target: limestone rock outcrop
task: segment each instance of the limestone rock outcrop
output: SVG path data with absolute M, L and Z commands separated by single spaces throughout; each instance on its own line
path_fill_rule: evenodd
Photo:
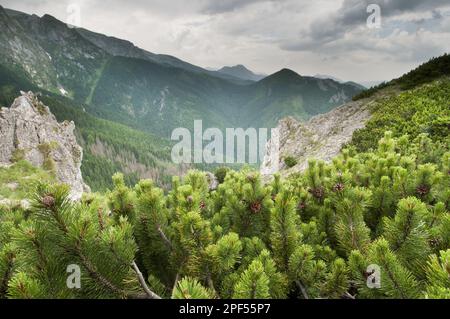
M 370 117 L 370 105 L 375 101 L 361 100 L 348 103 L 334 109 L 327 113 L 315 116 L 308 121 L 303 123 L 291 117 L 280 120 L 277 127 L 278 131 L 278 139 L 273 138 L 266 144 L 266 151 L 263 162 L 261 166 L 261 174 L 267 177 L 275 173 L 279 172 L 282 176 L 286 176 L 292 173 L 304 171 L 307 168 L 309 159 L 323 160 L 328 162 L 339 153 L 343 145 L 351 141 L 353 132 L 364 127 L 366 122 Z M 291 157 L 296 160 L 296 164 L 292 167 L 288 167 L 284 161 L 286 157 Z
M 23 159 L 38 167 L 52 171 L 57 179 L 62 183 L 69 185 L 71 189 L 71 198 L 75 200 L 79 199 L 83 192 L 88 192 L 89 188 L 83 181 L 80 168 L 83 154 L 82 148 L 78 144 L 74 135 L 75 123 L 66 121 L 59 123 L 49 109 L 31 92 L 20 92 L 23 94 L 15 100 L 10 108 L 1 108 L 0 113 L 0 163 L 6 164 Z

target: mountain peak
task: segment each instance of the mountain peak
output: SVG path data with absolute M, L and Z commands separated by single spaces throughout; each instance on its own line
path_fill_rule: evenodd
M 47 20 L 55 20 L 59 21 L 58 19 L 53 16 L 49 14 L 44 14 L 42 17 L 42 19 Z
M 230 66 L 226 66 L 217 71 L 224 74 L 225 74 L 245 80 L 258 81 L 265 77 L 265 76 L 260 74 L 256 74 L 251 71 L 243 65 L 241 64 L 236 64 L 238 65 Z
M 245 70 L 249 72 L 251 72 L 250 70 L 245 67 L 245 66 L 241 64 L 236 64 L 238 65 L 230 66 L 226 66 L 222 67 L 219 71 L 224 70 L 228 70 L 232 69 L 237 70 Z
M 6 10 L 0 5 L 0 15 L 4 15 L 7 16 Z
M 41 19 L 43 20 L 41 21 L 47 21 L 45 22 L 52 23 L 58 25 L 67 25 L 64 22 L 51 15 L 47 14 L 44 14 Z
M 241 64 L 239 64 L 232 67 L 233 68 L 242 70 L 246 70 L 250 72 L 251 72 L 250 70 L 243 65 Z
M 265 79 L 275 80 L 273 79 L 282 80 L 288 80 L 293 81 L 291 80 L 296 80 L 302 77 L 301 75 L 290 69 L 284 68 L 279 71 L 272 74 Z
M 281 69 L 278 73 L 282 74 L 286 74 L 298 76 L 302 76 L 301 75 L 292 70 L 287 68 L 285 68 Z

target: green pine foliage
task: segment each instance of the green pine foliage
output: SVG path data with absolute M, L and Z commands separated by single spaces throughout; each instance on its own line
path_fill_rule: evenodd
M 430 258 L 426 269 L 427 279 L 429 283 L 427 287 L 426 296 L 428 298 L 441 298 L 450 299 L 450 283 L 449 279 L 450 257 L 450 249 L 445 251 L 440 251 L 439 256 L 433 254 Z
M 179 281 L 178 281 L 172 294 L 172 299 L 210 299 L 213 297 L 213 293 L 199 283 L 198 280 L 192 278 L 186 277 Z
M 376 149 L 378 141 L 383 137 L 384 132 L 388 130 L 393 132 L 394 136 L 399 137 L 407 133 L 412 140 L 421 134 L 428 134 L 433 141 L 438 141 L 448 146 L 450 142 L 449 138 L 450 134 L 450 109 L 448 102 L 450 99 L 450 79 L 444 78 L 434 82 L 397 95 L 392 96 L 377 100 L 371 104 L 371 111 L 372 115 L 364 128 L 356 131 L 353 135 L 351 145 L 361 152 Z M 430 154 L 421 147 L 421 152 L 422 156 L 427 156 Z M 436 149 L 428 149 L 432 153 Z
M 307 171 L 283 179 L 277 174 L 272 182 L 264 184 L 259 174 L 249 169 L 238 171 L 229 170 L 216 190 L 209 190 L 207 175 L 199 171 L 191 171 L 182 179 L 174 178 L 170 192 L 165 192 L 151 180 L 141 180 L 133 188 L 127 185 L 123 174 L 113 175 L 113 189 L 104 194 L 88 194 L 79 202 L 69 201 L 67 187 L 41 182 L 35 190 L 30 208 L 2 207 L 0 215 L 0 298 L 292 298 L 296 299 L 337 298 L 449 298 L 450 292 L 450 231 L 449 154 L 439 141 L 434 141 L 425 134 L 411 140 L 408 136 L 394 138 L 392 132 L 386 132 L 374 152 L 358 153 L 351 149 L 345 150 L 330 163 L 310 161 Z M 68 288 L 73 277 L 69 265 L 80 267 L 80 288 Z M 369 283 L 376 283 L 374 265 L 380 269 L 379 287 Z M 420 150 L 429 148 L 435 151 L 426 155 Z

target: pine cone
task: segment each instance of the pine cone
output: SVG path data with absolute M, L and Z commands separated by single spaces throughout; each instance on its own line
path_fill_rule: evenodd
M 336 192 L 340 192 L 344 190 L 345 186 L 343 183 L 338 183 L 333 186 L 333 191 Z
M 41 201 L 43 205 L 47 208 L 51 208 L 54 207 L 55 203 L 55 198 L 51 195 L 47 195 L 43 197 Z
M 306 203 L 304 202 L 300 202 L 297 206 L 298 209 L 300 210 L 304 210 L 306 207 Z
M 433 238 L 428 241 L 430 246 L 433 247 L 437 247 L 439 244 L 439 240 L 435 238 Z
M 261 203 L 258 201 L 254 202 L 250 205 L 251 212 L 252 211 L 254 213 L 259 213 L 261 210 Z
M 200 205 L 200 209 L 202 210 L 206 208 L 206 205 L 204 201 L 201 201 L 199 207 Z
M 193 198 L 190 194 L 186 199 L 188 203 L 192 203 L 193 202 Z
M 320 186 L 312 189 L 309 189 L 309 191 L 312 195 L 314 197 L 318 199 L 322 199 L 324 197 L 325 193 L 323 187 Z
M 416 193 L 420 196 L 424 196 L 428 194 L 430 190 L 430 189 L 427 185 L 421 184 L 423 185 L 419 185 L 416 189 Z

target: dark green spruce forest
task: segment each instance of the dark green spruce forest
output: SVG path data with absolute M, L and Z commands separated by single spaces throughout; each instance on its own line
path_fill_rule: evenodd
M 9 26 L 0 36 L 0 106 L 9 107 L 21 91 L 33 91 L 58 119 L 75 121 L 76 138 L 84 153 L 81 169 L 84 180 L 93 190 L 76 201 L 71 200 L 69 187 L 57 181 L 51 169 L 35 167 L 16 154 L 9 165 L 0 166 L 0 299 L 230 299 L 450 299 L 450 60 L 448 54 L 434 58 L 399 78 L 366 90 L 354 83 L 306 77 L 285 69 L 258 81 L 246 81 L 204 70 L 172 57 L 156 55 L 133 46 L 127 42 L 81 29 L 68 29 L 63 23 L 48 15 L 40 18 L 0 7 L 0 26 Z M 340 154 L 328 162 L 311 158 L 305 170 L 283 177 L 278 173 L 265 179 L 254 167 L 219 167 L 213 170 L 219 186 L 211 188 L 211 175 L 197 167 L 180 168 L 171 162 L 169 133 L 173 127 L 191 125 L 197 116 L 204 115 L 206 125 L 274 127 L 281 118 L 289 115 L 303 121 L 352 100 L 370 102 L 370 117 L 364 127 L 354 132 L 351 142 L 343 146 Z M 26 59 L 9 44 L 14 38 L 30 51 L 39 72 L 33 73 L 21 62 Z M 68 269 L 79 269 L 79 281 L 70 281 Z M 338 91 L 344 92 L 345 100 L 333 99 Z M 298 160 L 293 157 L 288 160 L 294 167 Z M 43 52 L 50 52 L 53 58 L 49 60 Z M 242 107 L 242 117 L 235 111 Z

